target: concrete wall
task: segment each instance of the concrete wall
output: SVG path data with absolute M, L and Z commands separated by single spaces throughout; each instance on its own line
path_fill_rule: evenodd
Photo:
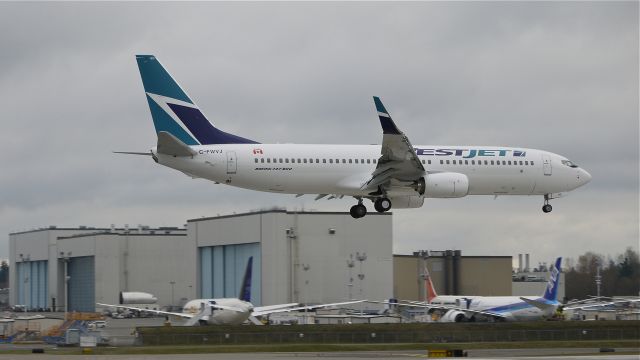
M 458 295 L 503 296 L 511 295 L 511 256 L 461 256 L 459 262 L 458 287 Z M 395 255 L 393 259 L 394 267 L 394 297 L 405 300 L 414 300 L 421 301 L 425 300 L 424 284 L 420 279 L 421 271 L 419 257 L 408 255 Z M 453 295 L 447 293 L 445 285 L 446 280 L 452 281 L 453 274 L 448 263 L 444 257 L 430 257 L 427 262 L 427 267 L 431 276 L 434 287 L 438 295 Z

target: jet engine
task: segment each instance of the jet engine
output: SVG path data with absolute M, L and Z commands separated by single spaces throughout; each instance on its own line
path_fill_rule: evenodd
M 419 194 L 424 194 L 425 197 L 432 198 L 452 198 L 463 197 L 467 195 L 469 191 L 469 181 L 467 176 L 461 173 L 444 172 L 429 174 L 427 176 L 416 181 L 416 189 Z
M 445 315 L 441 317 L 440 321 L 443 322 L 463 322 L 467 321 L 467 319 L 465 313 L 461 311 L 453 310 L 449 310 Z
M 157 302 L 157 298 L 153 295 L 149 293 L 141 292 L 120 292 L 119 301 L 120 299 L 120 304 L 153 304 Z

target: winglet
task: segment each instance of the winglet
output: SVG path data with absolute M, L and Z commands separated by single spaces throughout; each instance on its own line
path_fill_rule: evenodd
M 238 298 L 243 301 L 250 302 L 251 294 L 252 267 L 253 256 L 249 257 L 246 269 Z
M 396 126 L 387 110 L 386 110 L 379 97 L 375 96 L 373 98 L 383 131 L 384 134 L 394 134 L 398 135 L 402 133 Z

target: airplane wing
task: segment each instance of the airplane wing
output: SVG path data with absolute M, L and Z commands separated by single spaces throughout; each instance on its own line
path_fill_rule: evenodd
M 413 181 L 425 174 L 425 170 L 408 138 L 396 125 L 378 97 L 373 97 L 383 131 L 383 137 L 381 149 L 381 155 L 377 163 L 377 166 L 370 178 L 361 188 L 373 190 L 382 185 L 388 185 L 391 180 L 408 181 Z
M 149 312 L 154 313 L 160 315 L 167 315 L 180 317 L 190 319 L 197 315 L 195 314 L 183 313 L 171 312 L 156 310 L 146 309 L 128 306 L 99 303 L 96 303 L 97 305 L 111 307 L 120 308 L 129 310 Z M 242 313 L 246 311 L 245 310 L 238 308 L 216 304 L 210 304 L 211 308 L 216 309 L 220 309 L 233 311 Z
M 185 318 L 191 318 L 195 315 L 184 313 L 180 313 L 163 311 L 150 309 L 146 309 L 128 306 L 120 305 L 107 304 L 101 303 L 96 303 L 96 304 L 101 306 L 112 307 L 136 311 L 141 311 L 153 313 L 160 315 L 167 315 Z
M 274 308 L 279 305 L 273 305 L 274 309 L 263 310 L 262 307 L 254 308 L 252 315 L 255 316 L 270 315 L 268 314 L 287 312 L 303 310 L 314 310 L 314 309 L 330 307 L 347 305 L 365 302 L 365 300 L 359 300 L 355 301 L 351 301 L 334 303 L 313 305 L 307 306 L 295 306 L 284 308 Z M 282 304 L 285 305 L 291 305 L 291 304 Z M 292 304 L 295 305 L 299 304 Z
M 403 301 L 396 303 L 390 303 L 386 301 L 381 302 L 382 303 L 399 306 L 415 307 L 422 308 L 439 310 L 446 311 L 450 311 L 450 310 L 463 312 L 469 314 L 477 314 L 496 318 L 501 319 L 507 319 L 507 316 L 500 313 L 490 311 L 467 309 L 453 306 L 443 305 L 438 305 L 421 302 L 411 301 Z
M 160 131 L 157 135 L 158 136 L 157 145 L 157 152 L 168 155 L 177 156 L 192 156 L 197 153 L 187 145 L 181 141 L 176 137 L 168 132 L 164 131 Z

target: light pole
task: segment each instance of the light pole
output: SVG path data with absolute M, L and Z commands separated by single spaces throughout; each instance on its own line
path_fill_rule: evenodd
M 353 254 L 350 254 L 350 258 L 346 260 L 347 264 L 349 273 L 349 281 L 347 285 L 348 287 L 348 300 L 353 300 L 352 292 L 353 284 L 353 277 L 352 272 L 355 265 L 355 261 L 353 259 Z
M 360 300 L 364 300 L 363 291 L 363 281 L 365 277 L 365 275 L 363 272 L 363 263 L 367 258 L 366 253 L 363 252 L 362 254 L 356 252 L 356 258 L 359 262 L 359 272 L 358 277 L 360 281 Z M 360 305 L 361 311 L 361 315 L 363 315 L 363 304 L 361 301 Z
M 309 281 L 307 276 L 307 272 L 310 268 L 310 264 L 301 264 L 303 270 L 305 275 L 304 299 L 305 303 L 305 317 L 304 315 L 305 321 L 305 325 L 308 324 L 308 287 Z
M 173 310 L 174 302 L 174 286 L 176 282 L 174 281 L 170 281 L 171 289 L 171 303 L 170 305 L 172 310 Z

